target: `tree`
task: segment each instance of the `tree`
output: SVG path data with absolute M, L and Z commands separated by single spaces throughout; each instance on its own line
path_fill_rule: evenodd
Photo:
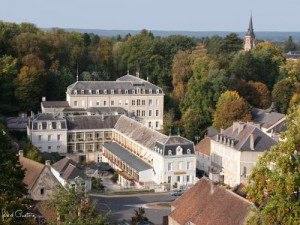
M 287 129 L 281 136 L 282 141 L 276 146 L 269 151 L 264 153 L 262 157 L 260 157 L 256 165 L 253 169 L 249 177 L 249 185 L 246 187 L 247 197 L 250 201 L 255 202 L 257 206 L 252 217 L 249 222 L 249 224 L 281 224 L 288 225 L 299 224 L 300 204 L 300 132 L 299 128 L 300 120 L 300 105 L 296 108 L 293 108 L 288 116 Z
M 223 53 L 229 53 L 236 52 L 242 49 L 243 40 L 240 38 L 239 38 L 238 34 L 234 33 L 230 33 L 222 40 L 220 48 Z
M 54 224 L 67 225 L 71 224 L 78 225 L 109 225 L 108 218 L 110 212 L 102 214 L 98 212 L 94 204 L 89 203 L 88 198 L 83 188 L 81 188 L 81 182 L 76 182 L 74 187 L 68 183 L 65 187 L 59 187 L 58 190 L 47 203 L 47 208 L 54 208 L 59 218 L 55 218 L 52 222 Z
M 293 40 L 292 36 L 289 36 L 287 41 L 284 43 L 284 47 L 283 51 L 286 53 L 290 51 L 295 51 L 297 48 L 296 44 L 293 42 Z
M 222 128 L 225 129 L 230 126 L 231 126 L 234 121 L 250 121 L 251 119 L 251 109 L 249 105 L 243 98 L 239 96 L 237 92 L 233 91 L 226 91 L 220 96 L 216 105 L 216 110 L 214 114 L 213 123 L 214 127 L 218 129 Z
M 262 108 L 264 109 L 269 107 L 271 102 L 271 93 L 266 85 L 260 82 L 256 82 L 250 81 L 248 83 L 256 89 L 258 96 L 258 103 L 257 107 Z
M 35 223 L 28 218 L 11 216 L 4 217 L 4 214 L 14 214 L 18 210 L 22 215 L 26 215 L 28 201 L 23 197 L 27 195 L 27 191 L 23 181 L 25 174 L 19 162 L 18 157 L 16 154 L 16 150 L 11 146 L 9 134 L 6 128 L 1 124 L 0 125 L 0 179 L 0 208 L 2 213 L 1 224 L 10 225 L 22 225 L 33 224 Z
M 44 161 L 41 153 L 38 148 L 34 147 L 32 147 L 27 153 L 26 157 L 40 163 L 44 163 L 42 162 Z
M 290 101 L 292 97 L 295 92 L 299 92 L 299 83 L 294 80 L 296 79 L 289 78 L 285 78 L 276 83 L 272 92 L 272 101 L 274 102 L 276 110 L 281 113 L 286 113 L 288 109 Z
M 148 219 L 145 214 L 145 209 L 143 207 L 139 207 L 139 208 L 134 210 L 134 217 L 132 217 L 132 225 L 135 225 L 139 223 L 140 222 L 147 222 L 148 220 Z

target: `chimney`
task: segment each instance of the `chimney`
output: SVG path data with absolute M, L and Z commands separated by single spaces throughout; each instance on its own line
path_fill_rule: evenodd
M 44 95 L 42 98 L 42 102 L 45 102 L 46 101 L 46 97 Z
M 239 122 L 238 125 L 238 135 L 244 128 L 245 124 L 243 122 Z
M 45 163 L 46 166 L 51 166 L 51 161 L 50 160 L 46 160 Z
M 24 154 L 23 150 L 19 150 L 18 155 L 22 157 L 24 156 Z
M 254 136 L 253 132 L 250 136 L 250 149 L 253 150 L 254 150 Z
M 214 193 L 217 188 L 217 182 L 214 182 L 214 180 L 211 184 L 211 194 L 215 194 Z
M 232 138 L 231 143 L 231 147 L 234 147 L 234 140 Z

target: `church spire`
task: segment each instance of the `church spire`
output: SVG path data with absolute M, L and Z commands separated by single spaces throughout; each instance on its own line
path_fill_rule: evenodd
M 248 31 L 245 37 L 245 41 L 244 48 L 245 51 L 248 51 L 255 47 L 255 36 L 253 26 L 252 18 L 252 14 L 251 12 L 251 16 L 250 18 Z
M 252 19 L 252 15 L 251 15 L 249 23 L 249 26 L 248 30 L 247 35 L 254 37 L 255 36 L 254 32 Z

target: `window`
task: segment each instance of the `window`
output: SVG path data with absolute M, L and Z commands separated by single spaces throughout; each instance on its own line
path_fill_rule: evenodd
M 106 106 L 106 101 L 105 102 L 104 100 L 103 105 Z
M 139 98 L 137 101 L 137 106 L 139 106 L 141 101 L 140 100 Z
M 152 99 L 149 99 L 149 106 L 152 106 L 153 104 L 153 103 Z
M 145 94 L 145 89 L 142 89 L 142 94 Z
M 96 90 L 96 94 L 99 94 L 99 90 Z
M 137 94 L 140 94 L 140 88 L 137 89 Z
M 61 135 L 59 133 L 57 136 L 57 141 L 60 141 L 61 139 Z
M 118 100 L 118 105 L 121 106 L 122 104 L 122 100 Z
M 171 183 L 171 176 L 168 176 L 168 183 Z
M 74 94 L 77 95 L 77 90 L 74 90 Z
M 190 182 L 190 176 L 188 174 L 186 177 L 186 181 L 189 182 Z
M 142 100 L 142 104 L 144 107 L 145 103 L 145 100 Z
M 172 155 L 172 150 L 168 150 L 168 155 Z
M 40 191 L 40 195 L 44 195 L 44 188 L 41 188 Z
M 76 101 L 74 101 L 74 106 L 77 106 L 78 104 L 78 102 Z
M 107 90 L 105 88 L 103 91 L 104 94 L 107 94 Z
M 187 154 L 190 154 L 191 152 L 191 150 L 189 149 L 187 149 Z
M 42 124 L 39 123 L 38 125 L 38 129 L 41 130 L 42 130 Z
M 128 90 L 125 90 L 125 94 L 128 94 Z
M 132 104 L 134 107 L 135 103 L 135 100 L 132 100 Z
M 171 162 L 169 162 L 168 165 L 168 171 L 172 171 L 173 167 L 173 163 Z
M 84 94 L 84 90 L 81 90 L 81 94 Z
M 142 111 L 142 115 L 144 118 L 145 114 L 145 111 L 143 109 Z
M 187 162 L 187 170 L 191 170 L 192 168 L 192 162 Z
M 152 123 L 151 125 L 151 121 L 150 122 L 149 120 L 148 125 L 151 129 Z
M 177 176 L 177 182 L 180 182 L 181 178 L 180 180 L 180 176 Z
M 92 90 L 89 90 L 89 94 L 92 94 Z
M 51 150 L 51 146 L 48 146 L 48 150 Z
M 111 94 L 114 94 L 114 90 L 111 90 Z
M 149 94 L 152 94 L 152 89 L 149 89 Z
M 48 135 L 48 141 L 51 141 L 51 135 Z
M 152 110 L 149 110 L 149 117 L 153 116 L 152 115 Z
M 140 110 L 137 110 L 137 115 L 139 118 L 140 114 Z
M 156 89 L 156 94 L 159 94 L 159 89 Z
M 155 114 L 157 118 L 159 115 L 159 110 L 156 110 Z
M 48 123 L 48 129 L 52 129 L 52 127 L 51 123 Z
M 178 170 L 182 170 L 183 164 L 183 162 L 181 161 L 179 162 L 178 163 Z
M 121 89 L 118 89 L 118 94 L 121 94 Z
M 96 106 L 100 106 L 100 101 L 97 101 L 96 104 Z
M 135 90 L 132 90 L 132 94 L 135 94 Z
M 57 129 L 61 129 L 61 122 L 57 122 Z
M 125 105 L 128 105 L 129 104 L 129 100 L 125 100 Z
M 42 135 L 38 135 L 38 141 L 41 141 L 42 139 Z
M 156 128 L 159 128 L 159 123 L 160 122 L 156 121 Z
M 114 100 L 111 100 L 111 106 L 114 106 Z

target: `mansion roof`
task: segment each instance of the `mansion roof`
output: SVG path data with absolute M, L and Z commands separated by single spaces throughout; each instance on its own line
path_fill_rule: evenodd
M 41 103 L 44 108 L 68 108 L 70 107 L 68 102 L 66 101 L 42 101 Z
M 131 94 L 163 94 L 163 90 L 159 87 L 149 82 L 131 75 L 126 75 L 121 77 L 115 81 L 78 81 L 68 86 L 67 91 L 68 94 L 77 95 L 92 95 L 119 94 L 126 94 L 124 95 Z
M 30 129 L 35 130 L 46 130 L 49 124 L 50 126 L 51 124 L 51 129 L 55 130 L 56 129 L 66 129 L 66 120 L 63 118 L 58 117 L 50 113 L 39 113 L 41 114 L 37 114 L 34 118 L 30 118 L 28 124 Z M 40 129 L 39 126 L 39 125 L 41 125 Z
M 80 130 L 99 129 L 110 129 L 114 128 L 115 125 L 120 117 L 119 115 L 116 115 L 112 116 L 80 116 L 68 117 L 67 120 L 68 130 Z
M 250 123 L 234 122 L 232 126 L 228 128 L 212 138 L 215 142 L 216 141 L 240 151 L 264 151 L 268 150 L 272 146 L 277 144 L 277 142 L 257 127 L 257 125 Z
M 267 129 L 271 127 L 282 120 L 285 120 L 286 116 L 285 114 L 280 114 L 282 113 L 275 112 L 270 109 L 265 110 L 257 108 L 253 108 L 252 110 L 253 122 L 260 124 L 262 127 Z M 284 130 L 285 128 L 283 124 L 281 128 Z
M 243 224 L 246 222 L 250 213 L 251 207 L 254 207 L 252 203 L 230 191 L 222 187 L 218 186 L 206 178 L 202 178 L 192 187 L 185 193 L 171 204 L 175 209 L 168 215 L 179 224 L 182 225 L 191 223 L 192 224 L 202 225 L 209 224 L 220 225 Z
M 114 142 L 110 142 L 112 143 L 105 143 L 104 146 L 107 150 L 115 155 L 138 172 L 150 169 L 153 168 L 148 164 L 146 163 L 142 160 L 133 154 L 129 152 L 129 151 L 118 144 Z
M 59 172 L 61 177 L 66 180 L 71 180 L 76 178 L 77 177 L 85 178 L 84 177 L 84 171 L 80 168 L 78 167 L 76 162 L 75 162 L 71 159 L 67 157 L 66 157 L 53 164 L 52 167 L 58 172 Z
M 196 151 L 208 156 L 210 156 L 211 142 L 211 141 L 210 137 L 206 137 L 200 141 L 195 147 L 195 149 Z

